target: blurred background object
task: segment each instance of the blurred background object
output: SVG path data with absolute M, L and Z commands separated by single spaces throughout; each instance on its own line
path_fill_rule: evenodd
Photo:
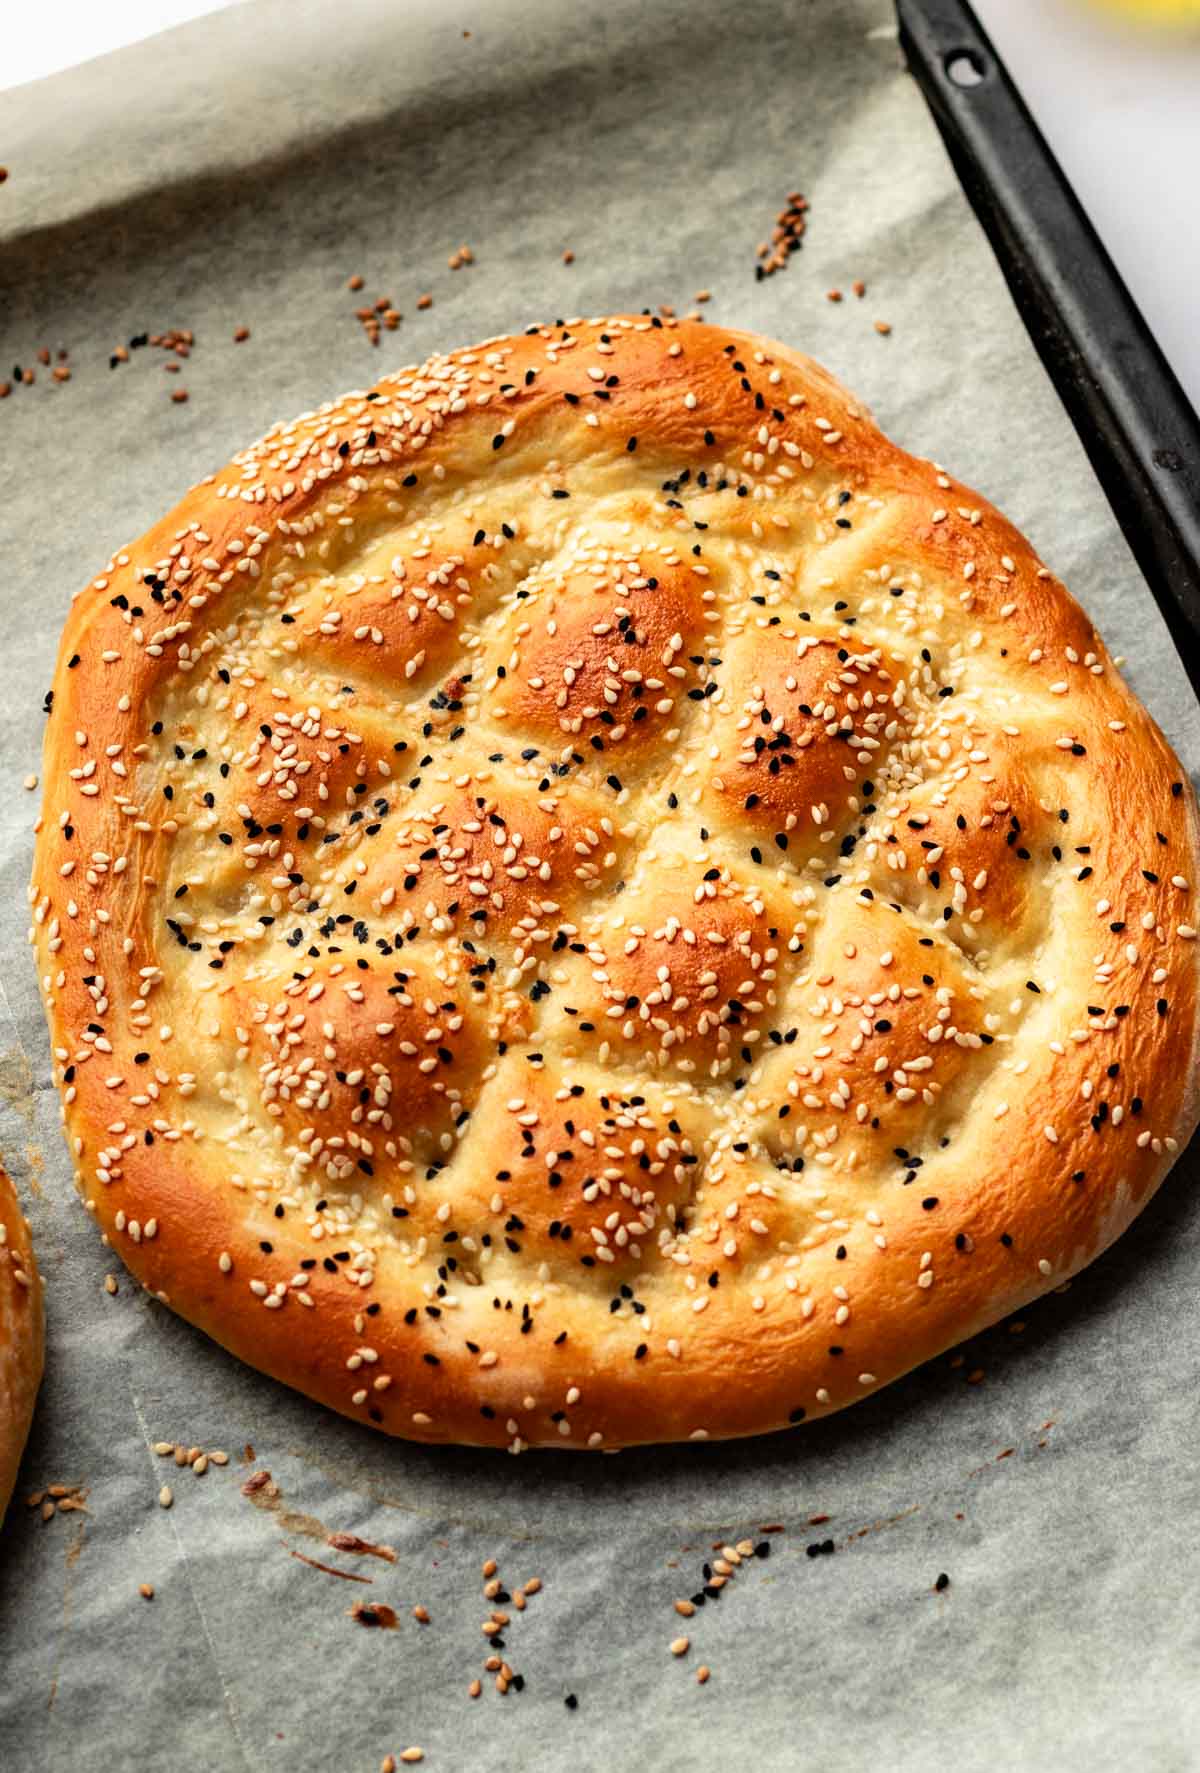
M 1173 26 L 1200 24 L 1200 0 L 1085 0 L 1086 4 L 1121 15 L 1138 23 Z

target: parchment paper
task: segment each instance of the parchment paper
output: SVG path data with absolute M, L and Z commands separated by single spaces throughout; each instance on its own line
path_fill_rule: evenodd
M 1200 721 L 1168 639 L 1020 326 L 894 44 L 886 0 L 779 5 L 779 0 L 576 0 L 571 4 L 259 0 L 0 100 L 0 377 L 43 345 L 70 348 L 71 382 L 18 388 L 0 407 L 0 944 L 0 1146 L 29 1205 L 50 1300 L 48 1372 L 20 1489 L 0 1542 L 0 1765 L 10 1773 L 65 1768 L 369 1769 L 414 1743 L 432 1767 L 1184 1768 L 1199 1760 L 1196 1421 L 1200 1220 L 1185 1164 L 1116 1252 L 1025 1320 L 827 1423 L 771 1440 L 600 1457 L 480 1455 L 389 1444 L 239 1366 L 131 1285 L 73 1198 L 24 926 L 42 702 L 68 600 L 107 556 L 264 427 L 403 361 L 538 319 L 714 296 L 707 315 L 777 335 L 822 357 L 870 402 L 886 430 L 982 488 L 1016 519 L 1086 603 L 1190 768 L 1200 760 Z M 504 1636 L 525 1691 L 466 1697 L 486 1651 L 479 1569 L 492 1556 L 509 1585 L 537 1575 L 545 1585 Z M 713 1546 L 773 1526 L 772 1546 L 688 1623 L 671 1611 Z M 806 243 L 784 274 L 755 283 L 753 249 L 794 187 L 813 203 Z M 175 379 L 149 346 L 110 372 L 114 345 L 172 325 L 194 331 L 196 350 Z M 197 1478 L 152 1455 L 157 1438 L 229 1451 L 232 1464 Z M 52 1481 L 86 1485 L 88 1510 L 43 1522 L 22 1497 Z M 388 293 L 406 318 L 373 352 L 351 310 Z M 395 1565 L 322 1546 L 322 1526 L 393 1545 Z M 291 1515 L 252 1506 L 240 1484 L 269 1468 Z M 396 1606 L 399 1629 L 366 1631 L 345 1615 L 361 1599 Z M 374 1580 L 354 1585 L 295 1559 L 290 1550 Z M 477 262 L 452 274 L 445 260 L 465 240 Z M 667 1646 L 682 1627 L 694 1648 L 676 1661 Z

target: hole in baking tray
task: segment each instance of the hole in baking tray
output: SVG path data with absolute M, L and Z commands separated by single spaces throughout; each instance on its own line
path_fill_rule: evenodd
M 949 51 L 944 59 L 945 72 L 952 83 L 960 87 L 967 88 L 976 86 L 982 82 L 986 73 L 986 65 L 982 56 L 975 49 L 964 48 Z

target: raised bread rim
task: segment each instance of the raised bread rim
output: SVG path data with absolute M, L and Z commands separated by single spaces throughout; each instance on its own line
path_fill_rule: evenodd
M 1192 886 L 1200 834 L 1193 791 L 1157 727 L 1125 687 L 1086 618 L 1010 523 L 981 498 L 884 439 L 860 404 L 819 367 L 780 344 L 714 326 L 620 317 L 537 328 L 395 374 L 272 433 L 197 486 L 138 542 L 120 551 L 74 603 L 63 635 L 45 751 L 45 799 L 34 872 L 34 938 L 79 1188 L 106 1235 L 144 1286 L 248 1362 L 348 1414 L 418 1440 L 504 1445 L 600 1446 L 757 1433 L 846 1405 L 1065 1281 L 1115 1239 L 1160 1184 L 1200 1115 L 1196 945 L 1186 938 L 1186 896 L 1152 868 L 1144 833 L 1161 827 Z M 304 1240 L 280 1233 L 280 1261 L 261 1263 L 259 1230 L 237 1216 L 242 1197 L 213 1183 L 187 1143 L 156 1146 L 153 1165 L 130 1156 L 113 1186 L 97 1180 L 97 1157 L 131 1092 L 125 1075 L 138 1040 L 116 1020 L 128 997 L 115 956 L 116 924 L 98 925 L 113 878 L 67 862 L 118 849 L 108 748 L 136 738 L 138 710 L 177 666 L 179 637 L 162 608 L 148 608 L 142 645 L 131 644 L 127 606 L 153 574 L 167 587 L 199 524 L 205 539 L 186 577 L 186 596 L 231 601 L 253 593 L 281 531 L 331 500 L 372 511 L 407 471 L 484 476 L 502 451 L 536 477 L 548 458 L 637 459 L 683 466 L 706 458 L 709 427 L 737 440 L 739 457 L 783 436 L 822 478 L 838 474 L 885 493 L 900 514 L 900 541 L 948 585 L 970 587 L 972 625 L 1009 645 L 1012 671 L 1041 696 L 1063 666 L 1057 643 L 1077 654 L 1062 730 L 1086 740 L 1088 802 L 1099 826 L 1092 892 L 1120 896 L 1129 921 L 1151 914 L 1171 985 L 1136 989 L 1124 1016 L 1107 1015 L 1051 1056 L 1043 1051 L 1003 1128 L 976 1128 L 977 1155 L 990 1173 L 935 1227 L 915 1207 L 889 1220 L 886 1253 L 869 1244 L 828 1275 L 827 1299 L 810 1318 L 753 1307 L 750 1285 L 729 1286 L 689 1321 L 682 1358 L 669 1352 L 661 1323 L 639 1361 L 607 1331 L 557 1346 L 549 1336 L 522 1337 L 516 1315 L 487 1323 L 485 1368 L 465 1317 L 421 1318 L 415 1329 L 390 1309 L 366 1323 L 363 1307 L 389 1291 L 387 1278 L 361 1295 L 315 1271 L 308 1286 L 317 1310 L 266 1310 L 246 1276 L 286 1277 Z M 1143 1117 L 1095 1132 L 1084 1090 L 1102 1057 L 1132 1066 L 1152 1040 L 1154 1097 Z M 464 401 L 422 434 L 420 392 L 489 354 L 504 368 L 504 418 Z M 564 397 L 588 391 L 583 359 L 619 370 L 619 390 L 583 425 Z M 87 983 L 103 974 L 110 1053 L 72 1067 L 80 1031 L 97 1013 Z M 828 1353 L 835 1284 L 853 1296 L 853 1315 L 834 1357 Z M 1086 1190 L 1065 1187 L 1067 1152 L 1092 1146 Z M 155 875 L 156 835 L 139 847 L 141 872 Z M 1097 946 L 1120 962 L 1121 945 L 1097 922 Z M 59 819 L 66 808 L 76 835 L 67 846 Z

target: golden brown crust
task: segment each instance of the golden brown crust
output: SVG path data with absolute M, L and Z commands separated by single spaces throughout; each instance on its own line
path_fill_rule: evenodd
M 41 1281 L 35 1261 L 28 1227 L 9 1176 L 0 1168 L 0 1521 L 11 1497 L 31 1421 L 43 1366 L 43 1325 Z
M 1163 1178 L 1197 1118 L 1196 808 L 1181 768 L 1081 612 L 1005 518 L 931 465 L 901 453 L 829 374 L 781 345 L 708 326 L 623 317 L 535 329 L 411 369 L 268 435 L 110 563 L 73 606 L 55 682 L 33 895 L 35 942 L 81 1194 L 144 1285 L 251 1363 L 351 1415 L 421 1440 L 586 1446 L 756 1433 L 848 1404 L 1070 1276 L 1118 1235 Z

